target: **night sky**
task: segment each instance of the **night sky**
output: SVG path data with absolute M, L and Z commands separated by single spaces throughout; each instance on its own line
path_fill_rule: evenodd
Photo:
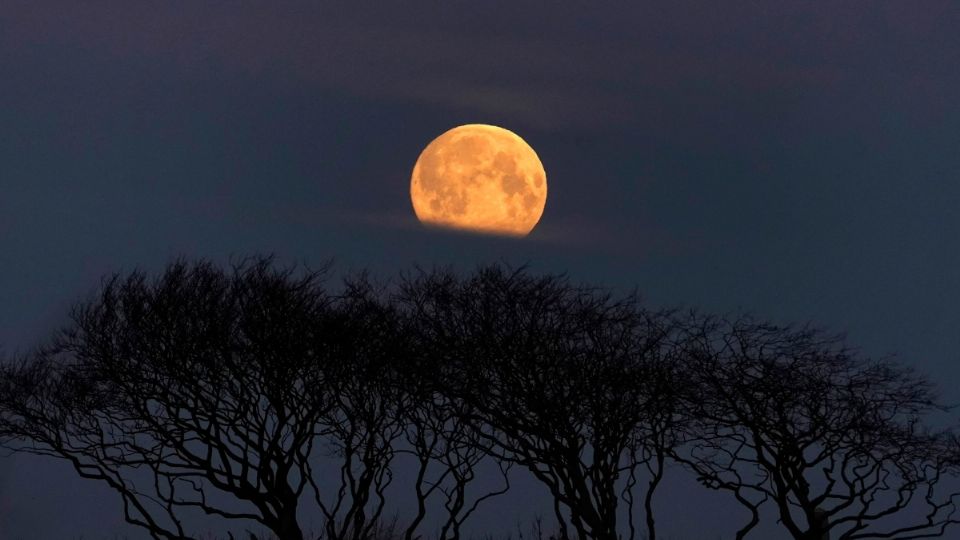
M 335 261 L 338 270 L 369 268 L 384 277 L 419 266 L 452 265 L 465 270 L 485 262 L 529 263 L 536 272 L 568 272 L 572 278 L 625 291 L 635 286 L 652 306 L 691 306 L 718 313 L 746 311 L 781 322 L 811 321 L 848 334 L 850 343 L 873 356 L 894 355 L 940 382 L 947 401 L 960 401 L 960 129 L 960 5 L 953 0 L 848 2 L 704 1 L 578 3 L 501 1 L 361 2 L 69 2 L 2 0 L 0 14 L 0 343 L 5 354 L 29 350 L 65 320 L 70 305 L 89 296 L 105 273 L 140 268 L 155 272 L 179 256 L 225 261 L 254 253 L 274 253 L 285 263 Z M 423 146 L 446 130 L 464 123 L 488 123 L 514 130 L 536 150 L 546 169 L 550 193 L 539 226 L 524 240 L 440 232 L 419 225 L 409 199 L 410 171 Z M 76 479 L 67 465 L 43 458 L 0 457 L 0 528 L 3 538 L 100 538 L 143 534 L 122 524 L 119 497 L 96 483 Z M 728 537 L 745 516 L 729 495 L 706 492 L 678 469 L 659 497 L 658 518 L 666 535 L 679 539 Z M 524 482 L 471 522 L 475 528 L 499 533 L 551 510 L 542 487 Z

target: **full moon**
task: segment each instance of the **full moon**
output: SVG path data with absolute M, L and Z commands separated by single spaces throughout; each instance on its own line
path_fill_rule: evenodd
M 530 233 L 542 216 L 547 196 L 546 174 L 538 155 L 520 136 L 504 128 L 482 124 L 469 124 L 453 128 L 433 140 L 421 153 L 413 169 L 410 190 L 412 202 L 417 218 L 425 225 L 465 230 L 474 232 L 522 237 Z

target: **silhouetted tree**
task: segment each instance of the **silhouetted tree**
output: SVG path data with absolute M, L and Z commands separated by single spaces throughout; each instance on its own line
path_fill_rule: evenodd
M 690 443 L 677 458 L 690 467 L 707 487 L 730 491 L 752 516 L 736 537 L 743 538 L 759 521 L 759 507 L 768 500 L 775 505 L 778 521 L 797 540 L 819 540 L 825 533 L 838 540 L 877 538 L 910 539 L 940 537 L 950 525 L 958 523 L 955 502 L 960 493 L 937 493 L 944 475 L 958 473 L 956 435 L 923 426 L 927 414 L 942 409 L 929 381 L 892 362 L 860 359 L 837 338 L 809 328 L 794 329 L 759 323 L 748 319 L 731 322 L 701 317 L 684 340 L 683 354 L 697 390 L 688 403 L 694 429 Z
M 423 393 L 425 378 L 413 370 L 411 342 L 394 305 L 375 292 L 364 277 L 346 280 L 344 289 L 333 296 L 324 288 L 324 273 L 275 269 L 271 258 L 253 258 L 225 272 L 208 263 L 176 262 L 153 282 L 140 272 L 106 279 L 96 298 L 75 307 L 69 324 L 50 345 L 16 363 L 4 365 L 0 380 L 0 441 L 17 451 L 67 459 L 81 476 L 103 481 L 121 495 L 126 521 L 147 529 L 154 538 L 190 538 L 183 516 L 190 508 L 229 519 L 256 520 L 283 540 L 303 537 L 297 517 L 301 496 L 308 485 L 325 520 L 325 535 L 332 540 L 362 540 L 378 534 L 399 440 L 408 439 L 412 453 L 440 470 L 440 477 L 417 477 L 417 495 L 444 494 L 446 515 L 441 525 L 444 536 L 456 537 L 463 523 L 480 502 L 507 488 L 470 500 L 465 491 L 483 454 L 482 444 L 447 406 Z M 322 457 L 331 458 L 338 472 L 325 476 L 317 466 Z M 411 536 L 424 515 L 418 515 L 406 532 Z
M 184 520 L 189 512 L 260 522 L 282 540 L 303 539 L 298 513 L 304 491 L 311 489 L 329 540 L 366 540 L 379 536 L 397 454 L 413 455 L 416 513 L 403 529 L 405 540 L 417 540 L 431 500 L 440 500 L 440 540 L 459 539 L 463 525 L 481 503 L 509 489 L 511 467 L 527 469 L 551 491 L 560 538 L 619 540 L 623 528 L 635 539 L 634 506 L 642 499 L 646 538 L 656 540 L 653 499 L 670 459 L 685 465 L 708 487 L 730 492 L 752 517 L 736 534 L 741 540 L 757 526 L 763 505 L 772 505 L 783 527 L 797 540 L 938 537 L 956 522 L 956 493 L 944 492 L 944 477 L 960 474 L 960 433 L 925 426 L 929 413 L 944 410 L 928 381 L 895 363 L 858 358 L 837 339 L 818 331 L 645 310 L 634 295 L 623 298 L 561 278 L 493 265 L 464 276 L 441 270 L 406 276 L 394 288 L 374 286 L 365 275 L 347 279 L 335 295 L 326 289 L 323 272 L 276 268 L 270 258 L 253 258 L 224 271 L 208 263 L 175 262 L 155 281 L 138 272 L 105 280 L 97 296 L 73 309 L 71 321 L 46 347 L 0 368 L 0 444 L 18 451 L 65 459 L 82 477 L 100 480 L 121 495 L 125 519 L 162 539 L 190 539 Z M 478 492 L 473 481 L 486 469 L 498 480 L 488 492 Z M 335 472 L 317 467 L 325 456 Z
M 138 271 L 106 280 L 98 296 L 74 309 L 71 323 L 48 348 L 30 358 L 4 368 L 0 401 L 3 420 L 0 433 L 19 441 L 16 450 L 66 459 L 82 477 L 101 480 L 121 494 L 126 521 L 147 529 L 154 538 L 188 538 L 181 512 L 191 508 L 224 518 L 256 520 L 284 540 L 303 538 L 297 518 L 299 497 L 309 482 L 309 462 L 321 423 L 338 405 L 329 391 L 332 365 L 350 364 L 364 352 L 354 346 L 370 339 L 334 306 L 323 285 L 323 273 L 273 269 L 269 258 L 247 260 L 227 273 L 207 263 L 174 263 L 154 282 Z
M 357 467 L 361 478 L 364 469 L 378 472 L 369 478 L 383 478 L 382 482 L 371 482 L 378 502 L 374 509 L 378 517 L 383 507 L 382 493 L 393 477 L 389 469 L 393 456 L 407 453 L 415 459 L 416 467 L 413 485 L 417 509 L 404 531 L 406 540 L 419 538 L 417 532 L 427 515 L 428 500 L 434 497 L 442 497 L 443 517 L 439 518 L 439 535 L 440 539 L 459 538 L 461 527 L 481 503 L 508 490 L 509 482 L 506 474 L 510 464 L 496 461 L 503 483 L 502 487 L 478 495 L 468 494 L 467 487 L 475 480 L 478 466 L 487 456 L 483 446 L 489 443 L 475 435 L 456 408 L 458 405 L 442 395 L 433 383 L 432 368 L 414 345 L 415 334 L 391 298 L 390 291 L 371 282 L 366 274 L 347 279 L 343 298 L 349 312 L 362 324 L 372 323 L 379 326 L 378 334 L 390 337 L 379 342 L 387 347 L 381 351 L 366 351 L 364 358 L 379 359 L 374 372 L 366 372 L 353 383 L 364 390 L 356 394 L 356 403 L 351 410 L 341 410 L 341 418 L 348 424 L 364 418 L 370 419 L 370 425 L 361 427 L 356 433 L 366 433 L 378 459 Z M 366 405 L 365 414 L 358 414 L 357 408 Z M 377 520 L 371 519 L 367 525 L 374 527 Z M 354 531 L 363 530 L 355 524 Z
M 333 405 L 318 419 L 331 456 L 339 460 L 339 483 L 334 489 L 325 489 L 310 475 L 316 502 L 326 518 L 326 536 L 331 540 L 358 540 L 372 538 L 378 527 L 386 503 L 385 492 L 394 479 L 391 465 L 397 451 L 397 442 L 404 436 L 406 417 L 406 391 L 398 382 L 397 366 L 405 354 L 406 337 L 401 333 L 395 311 L 390 305 L 382 302 L 373 294 L 368 281 L 360 278 L 345 281 L 345 291 L 338 297 L 338 309 L 356 329 L 348 337 L 353 340 L 348 346 L 350 353 L 345 361 L 334 366 L 336 384 L 314 390 L 329 394 Z
M 662 331 L 666 338 L 654 361 L 647 364 L 644 375 L 643 388 L 644 408 L 642 421 L 637 424 L 629 445 L 628 478 L 620 497 L 627 503 L 629 540 L 633 540 L 637 534 L 633 518 L 634 501 L 633 488 L 637 481 L 636 469 L 642 465 L 648 474 L 647 488 L 644 493 L 645 540 L 657 540 L 653 500 L 656 490 L 663 478 L 666 465 L 678 446 L 683 445 L 685 426 L 688 421 L 685 398 L 690 395 L 692 386 L 684 364 L 678 356 L 679 348 L 676 340 L 680 337 L 677 333 L 677 323 L 672 318 L 665 321 Z
M 406 387 L 411 396 L 406 418 L 406 439 L 417 462 L 414 490 L 417 503 L 417 513 L 405 532 L 405 540 L 414 540 L 418 527 L 425 517 L 428 499 L 434 495 L 442 495 L 445 514 L 440 523 L 439 540 L 459 539 L 463 525 L 482 503 L 509 490 L 510 486 L 509 473 L 513 463 L 496 458 L 492 459 L 500 478 L 498 487 L 479 494 L 468 493 L 468 488 L 477 477 L 478 471 L 485 461 L 491 461 L 491 441 L 476 430 L 483 426 L 475 426 L 468 420 L 471 416 L 467 404 L 450 399 L 429 382 L 433 374 L 425 371 L 427 364 L 419 362 L 410 362 Z
M 406 440 L 412 454 L 416 459 L 416 474 L 413 486 L 417 504 L 417 512 L 405 532 L 406 540 L 417 538 L 416 530 L 426 516 L 428 500 L 434 495 L 442 496 L 445 515 L 439 525 L 439 540 L 459 539 L 462 525 L 482 503 L 509 490 L 510 484 L 508 473 L 513 463 L 497 459 L 492 460 L 500 476 L 499 487 L 480 494 L 470 494 L 467 489 L 477 477 L 479 468 L 488 460 L 491 452 L 489 440 L 478 434 L 466 419 L 471 415 L 462 409 L 464 404 L 453 401 L 433 390 L 414 381 L 409 381 L 411 385 L 407 387 L 411 392 L 411 400 L 406 416 Z
M 670 328 L 666 315 L 642 310 L 633 296 L 616 302 L 603 292 L 570 284 L 557 276 L 534 277 L 525 271 L 493 267 L 479 269 L 472 277 L 462 279 L 448 271 L 425 272 L 405 282 L 401 298 L 416 326 L 421 355 L 432 359 L 431 371 L 439 390 L 458 405 L 456 412 L 471 424 L 471 430 L 489 444 L 483 448 L 496 458 L 524 466 L 547 487 L 555 499 L 555 511 L 563 537 L 570 535 L 561 505 L 568 509 L 570 522 L 580 538 L 617 539 L 618 488 L 625 472 L 634 471 L 638 460 L 648 462 L 659 453 L 635 451 L 640 447 L 649 448 L 670 438 L 648 438 L 649 422 L 667 402 L 657 394 Z M 655 489 L 662 469 L 648 489 Z

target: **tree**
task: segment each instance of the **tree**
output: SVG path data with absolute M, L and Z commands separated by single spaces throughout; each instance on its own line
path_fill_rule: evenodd
M 463 525 L 482 503 L 510 490 L 509 472 L 513 464 L 499 459 L 493 460 L 500 477 L 500 487 L 478 495 L 467 492 L 469 487 L 477 477 L 478 471 L 492 452 L 488 438 L 481 435 L 468 420 L 470 413 L 463 409 L 464 404 L 451 400 L 425 382 L 425 373 L 413 369 L 408 372 L 407 390 L 410 400 L 405 416 L 406 420 L 405 438 L 409 448 L 408 452 L 416 458 L 416 474 L 413 486 L 417 504 L 417 513 L 405 531 L 405 540 L 414 540 L 419 526 L 426 516 L 427 501 L 433 496 L 442 496 L 445 515 L 440 524 L 438 540 L 459 539 Z
M 631 489 L 636 482 L 624 484 L 623 473 L 635 471 L 638 460 L 648 463 L 659 452 L 652 446 L 669 441 L 669 437 L 649 438 L 644 435 L 653 429 L 650 419 L 670 416 L 659 408 L 670 402 L 659 395 L 670 329 L 667 315 L 642 310 L 633 296 L 616 302 L 596 289 L 574 286 L 558 276 L 535 277 L 524 271 L 495 266 L 480 269 L 471 277 L 462 279 L 447 271 L 425 272 L 404 282 L 400 299 L 415 325 L 420 357 L 429 358 L 436 388 L 458 406 L 458 412 L 476 434 L 488 443 L 482 447 L 495 458 L 524 466 L 552 492 L 562 537 L 570 536 L 561 506 L 567 507 L 570 522 L 579 538 L 617 539 L 618 489 Z M 651 497 L 663 468 L 649 487 Z M 647 522 L 653 534 L 653 518 Z M 651 465 L 662 468 L 662 460 Z
M 482 503 L 508 491 L 510 487 L 509 473 L 514 463 L 500 459 L 493 459 L 500 477 L 500 487 L 478 495 L 467 492 L 469 487 L 477 477 L 477 472 L 493 452 L 489 438 L 478 431 L 483 426 L 475 426 L 469 420 L 472 416 L 467 404 L 449 398 L 433 383 L 434 379 L 429 362 L 422 362 L 423 358 L 413 356 L 405 365 L 405 386 L 410 401 L 406 413 L 406 441 L 417 464 L 414 488 L 418 511 L 405 531 L 405 540 L 415 540 L 418 527 L 426 516 L 427 503 L 431 496 L 442 495 L 445 514 L 440 526 L 438 540 L 459 539 L 463 525 Z
M 339 482 L 335 489 L 326 490 L 332 495 L 327 497 L 314 475 L 310 475 L 316 502 L 326 519 L 325 530 L 330 540 L 359 540 L 372 538 L 378 527 L 386 503 L 385 492 L 394 479 L 391 464 L 397 452 L 396 443 L 404 436 L 407 402 L 405 390 L 398 382 L 397 364 L 406 354 L 406 337 L 401 333 L 395 311 L 390 305 L 378 301 L 369 281 L 362 277 L 345 280 L 345 289 L 338 299 L 339 310 L 355 329 L 349 336 L 347 361 L 331 366 L 336 383 L 317 390 L 328 394 L 334 405 L 317 419 L 331 456 L 339 461 Z
M 956 523 L 956 493 L 946 489 L 945 478 L 960 475 L 960 433 L 926 425 L 931 412 L 944 411 L 930 382 L 896 363 L 860 358 L 839 339 L 815 330 L 644 309 L 634 294 L 618 299 L 599 289 L 571 284 L 566 278 L 491 265 L 464 277 L 442 269 L 404 277 L 394 288 L 375 287 L 365 275 L 347 279 L 335 295 L 326 289 L 323 272 L 276 268 L 270 258 L 252 258 L 224 271 L 208 263 L 174 263 L 153 281 L 140 272 L 106 279 L 96 297 L 75 306 L 69 324 L 42 348 L 0 368 L 0 444 L 18 451 L 66 459 L 82 477 L 100 480 L 119 494 L 126 520 L 163 539 L 191 539 L 185 519 L 191 513 L 259 522 L 282 540 L 302 540 L 301 497 L 310 488 L 330 540 L 366 540 L 379 534 L 396 455 L 414 456 L 416 513 L 404 529 L 405 540 L 417 540 L 431 497 L 441 502 L 440 540 L 459 539 L 462 525 L 482 503 L 510 488 L 511 467 L 528 470 L 551 492 L 560 538 L 619 540 L 622 529 L 635 539 L 634 505 L 642 499 L 646 537 L 655 540 L 654 497 L 670 459 L 685 465 L 708 487 L 729 492 L 751 515 L 736 535 L 744 539 L 755 527 L 766 504 L 796 540 L 938 537 Z M 497 469 L 502 484 L 482 494 L 472 487 L 483 466 Z M 317 465 L 332 457 L 336 472 L 326 476 Z
M 284 540 L 303 538 L 297 515 L 300 496 L 310 481 L 309 464 L 321 420 L 334 409 L 330 366 L 351 363 L 359 352 L 354 345 L 368 338 L 338 310 L 323 285 L 323 272 L 275 270 L 269 257 L 247 260 L 225 272 L 208 263 L 174 263 L 154 282 L 138 271 L 106 280 L 97 298 L 74 308 L 71 324 L 44 351 L 4 368 L 0 384 L 0 432 L 16 450 L 68 460 L 82 477 L 103 481 L 121 495 L 126 521 L 147 529 L 154 538 L 190 538 L 183 523 L 183 510 L 194 509 L 224 518 L 255 520 Z
M 191 538 L 183 517 L 192 510 L 231 520 L 254 520 L 283 540 L 303 538 L 298 516 L 302 494 L 309 485 L 331 540 L 365 540 L 378 532 L 399 440 L 408 439 L 411 453 L 442 470 L 439 478 L 418 477 L 417 494 L 444 493 L 447 516 L 442 529 L 453 537 L 478 504 L 494 493 L 470 501 L 465 491 L 483 454 L 467 427 L 442 402 L 424 398 L 424 378 L 415 372 L 410 339 L 395 306 L 378 295 L 364 276 L 347 279 L 336 296 L 325 289 L 324 272 L 275 268 L 271 258 L 247 259 L 226 272 L 209 263 L 174 262 L 156 281 L 139 272 L 107 278 L 96 297 L 73 308 L 70 323 L 43 348 L 0 371 L 0 443 L 14 450 L 68 460 L 82 477 L 103 481 L 120 495 L 127 522 L 147 529 L 154 538 Z M 332 458 L 338 473 L 326 477 L 317 466 L 323 458 Z M 411 538 L 422 519 L 421 513 L 407 529 Z
M 943 492 L 942 478 L 958 472 L 956 437 L 951 431 L 937 431 L 923 425 L 928 413 L 947 409 L 940 404 L 929 381 L 892 362 L 861 359 L 836 338 L 814 329 L 781 327 L 746 319 L 731 322 L 705 317 L 690 325 L 682 355 L 696 384 L 688 406 L 692 429 L 688 446 L 674 456 L 693 470 L 707 487 L 731 492 L 752 517 L 736 534 L 740 540 L 759 522 L 759 508 L 770 500 L 782 525 L 796 540 L 818 540 L 828 533 L 838 540 L 877 538 L 906 539 L 940 537 L 949 526 L 960 522 L 955 515 L 957 492 Z M 922 513 L 918 518 L 909 513 L 910 509 Z M 888 518 L 900 516 L 895 524 Z
M 413 486 L 417 510 L 403 532 L 407 540 L 419 538 L 417 532 L 427 516 L 427 502 L 433 497 L 441 497 L 444 514 L 439 523 L 439 539 L 459 539 L 461 527 L 482 502 L 509 490 L 508 472 L 510 463 L 496 462 L 504 484 L 501 488 L 475 496 L 466 489 L 476 478 L 477 468 L 486 457 L 483 447 L 487 443 L 473 432 L 454 402 L 444 397 L 432 382 L 432 367 L 416 345 L 412 323 L 401 314 L 388 289 L 374 284 L 366 273 L 347 278 L 342 301 L 344 309 L 360 323 L 377 327 L 376 334 L 389 337 L 376 341 L 378 345 L 364 350 L 363 359 L 343 380 L 349 383 L 333 391 L 339 404 L 334 410 L 337 418 L 331 424 L 339 428 L 331 431 L 337 435 L 331 442 L 342 458 L 340 500 L 350 502 L 339 519 L 335 508 L 318 501 L 328 518 L 327 535 L 336 539 L 352 533 L 368 539 L 374 533 L 385 502 L 383 494 L 392 481 L 392 463 L 395 456 L 405 454 L 415 458 L 416 468 Z M 372 504 L 370 517 L 355 503 L 364 501 Z M 361 452 L 366 456 L 353 462 L 348 458 Z

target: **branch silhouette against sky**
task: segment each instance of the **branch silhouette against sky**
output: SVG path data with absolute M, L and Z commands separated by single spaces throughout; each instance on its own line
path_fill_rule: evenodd
M 302 540 L 316 524 L 330 540 L 372 540 L 392 531 L 408 540 L 421 539 L 432 525 L 441 540 L 464 538 L 464 523 L 491 499 L 506 494 L 519 474 L 529 475 L 546 488 L 552 501 L 554 536 L 561 540 L 657 539 L 657 492 L 666 474 L 690 474 L 706 488 L 731 494 L 750 516 L 735 535 L 746 539 L 767 512 L 795 540 L 914 539 L 940 537 L 958 523 L 960 439 L 955 428 L 934 428 L 928 418 L 951 409 L 940 402 L 932 382 L 898 363 L 859 357 L 839 338 L 813 328 L 776 326 L 747 317 L 728 319 L 686 311 L 647 309 L 635 294 L 618 297 L 606 290 L 520 267 L 487 265 L 465 274 L 442 268 L 403 274 L 381 284 L 360 272 L 330 284 L 328 271 L 279 266 L 271 257 L 250 257 L 224 269 L 206 261 L 177 261 L 155 278 L 138 271 L 106 277 L 96 295 L 74 307 L 70 322 L 38 350 L 4 363 L 0 375 L 0 442 L 11 451 L 65 459 L 80 477 L 100 481 L 117 494 L 124 519 L 159 539 L 200 538 L 189 515 L 213 515 L 227 530 L 258 524 L 282 540 Z M 416 511 L 387 520 L 391 497 L 411 498 Z M 395 486 L 399 458 L 411 458 L 413 477 Z

